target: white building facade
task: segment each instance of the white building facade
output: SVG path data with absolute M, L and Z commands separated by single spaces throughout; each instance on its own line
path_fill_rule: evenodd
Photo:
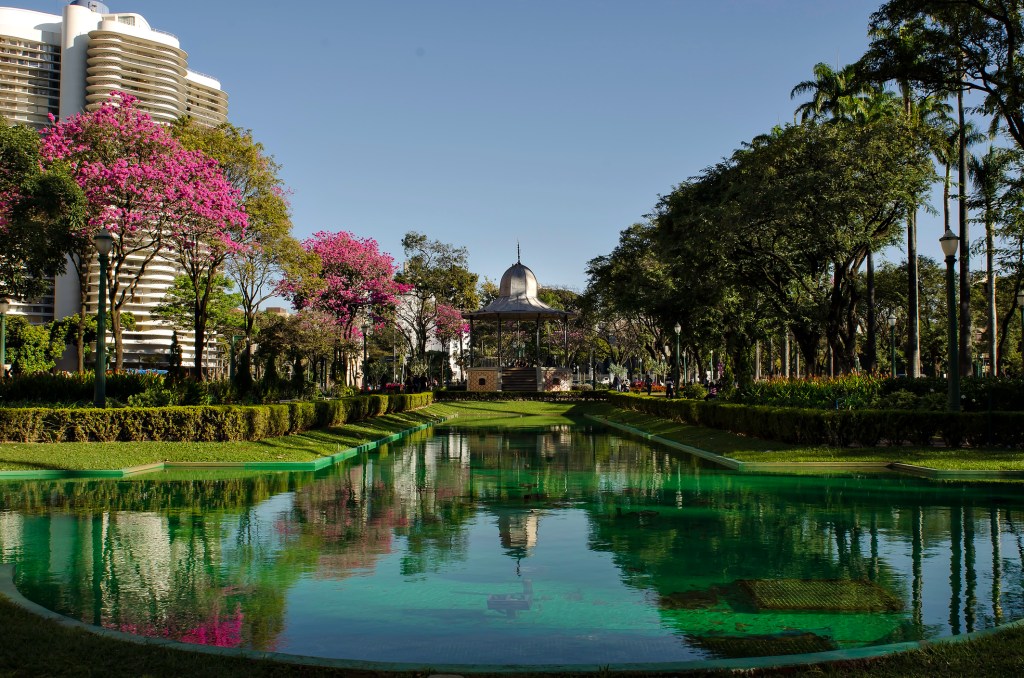
M 188 69 L 187 56 L 174 35 L 152 28 L 141 14 L 111 12 L 104 4 L 91 0 L 72 0 L 60 15 L 0 6 L 0 114 L 10 123 L 21 123 L 40 128 L 48 125 L 50 113 L 63 120 L 77 113 L 97 109 L 113 90 L 124 91 L 138 98 L 137 105 L 157 121 L 168 124 L 184 114 L 203 124 L 214 126 L 227 120 L 227 96 L 216 79 Z M 135 315 L 137 330 L 124 333 L 125 367 L 166 368 L 173 329 L 151 318 L 150 313 L 180 272 L 176 263 L 158 255 L 147 267 L 134 296 L 122 309 Z M 69 263 L 69 272 L 55 280 L 53 293 L 37 300 L 12 300 L 12 313 L 26 316 L 31 322 L 42 323 L 79 313 L 80 289 L 77 275 Z M 88 313 L 97 312 L 98 263 L 94 262 L 89 280 Z M 191 364 L 193 357 L 192 333 L 179 333 L 183 364 Z M 61 367 L 68 368 L 73 364 L 69 350 Z

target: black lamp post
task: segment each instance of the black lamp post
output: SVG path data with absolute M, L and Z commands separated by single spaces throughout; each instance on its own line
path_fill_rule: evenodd
M 105 382 L 107 357 L 106 350 L 106 309 L 108 256 L 113 246 L 113 237 L 107 229 L 103 228 L 92 237 L 99 256 L 99 281 L 98 298 L 95 378 L 94 406 L 98 408 L 105 408 Z
M 365 322 L 361 325 L 362 335 L 363 350 L 362 373 L 362 390 L 367 391 L 367 366 L 368 362 L 367 351 L 367 337 L 370 327 L 369 323 Z
M 678 398 L 681 391 L 683 379 L 683 374 L 680 370 L 681 364 L 680 339 L 681 331 L 681 326 L 677 321 L 673 327 L 676 337 L 676 355 L 675 368 L 676 376 L 675 380 L 676 384 L 676 394 Z
M 948 410 L 953 411 L 959 411 L 960 407 L 959 380 L 959 360 L 957 338 L 957 315 L 954 267 L 959 238 L 948 228 L 940 239 L 940 244 L 946 260 L 946 282 L 948 322 Z
M 0 298 L 0 379 L 6 378 L 6 316 L 10 308 L 10 301 L 6 298 Z
M 891 360 L 891 374 L 894 379 L 896 376 L 896 356 L 895 333 L 895 328 L 897 320 L 894 312 L 890 312 L 888 319 L 888 323 L 890 328 Z

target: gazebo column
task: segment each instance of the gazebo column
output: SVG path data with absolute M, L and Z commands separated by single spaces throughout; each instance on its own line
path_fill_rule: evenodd
M 474 319 L 470 316 L 469 323 L 469 368 L 475 367 L 474 356 L 473 340 L 474 334 Z

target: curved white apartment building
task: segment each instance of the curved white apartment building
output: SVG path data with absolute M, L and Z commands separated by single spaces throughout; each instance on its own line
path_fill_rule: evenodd
M 160 122 L 169 123 L 185 113 L 210 126 L 227 121 L 227 96 L 216 79 L 188 69 L 187 56 L 174 35 L 155 29 L 138 13 L 112 13 L 105 5 L 94 0 L 74 0 L 64 7 L 62 16 L 15 8 L 0 7 L 0 114 L 10 122 L 42 127 L 49 124 L 49 113 L 62 119 L 99 106 L 113 90 L 125 91 L 138 98 L 138 106 Z M 131 311 L 137 320 L 137 331 L 124 333 L 126 367 L 166 367 L 173 329 L 150 318 L 150 311 L 160 301 L 180 269 L 170 260 L 157 256 L 148 266 L 134 296 L 123 310 Z M 34 322 L 45 322 L 79 312 L 80 289 L 77 276 L 69 264 L 69 272 L 56 280 L 52 297 L 12 304 L 12 313 L 23 314 Z M 95 313 L 97 303 L 98 263 L 94 263 L 89 282 L 89 311 Z M 193 359 L 191 334 L 178 333 L 185 365 Z M 71 367 L 70 351 L 63 367 Z

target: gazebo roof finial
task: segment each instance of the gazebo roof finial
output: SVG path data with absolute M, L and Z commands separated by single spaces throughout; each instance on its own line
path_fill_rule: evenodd
M 521 257 L 520 244 L 518 240 L 517 241 L 517 264 L 521 264 Z

